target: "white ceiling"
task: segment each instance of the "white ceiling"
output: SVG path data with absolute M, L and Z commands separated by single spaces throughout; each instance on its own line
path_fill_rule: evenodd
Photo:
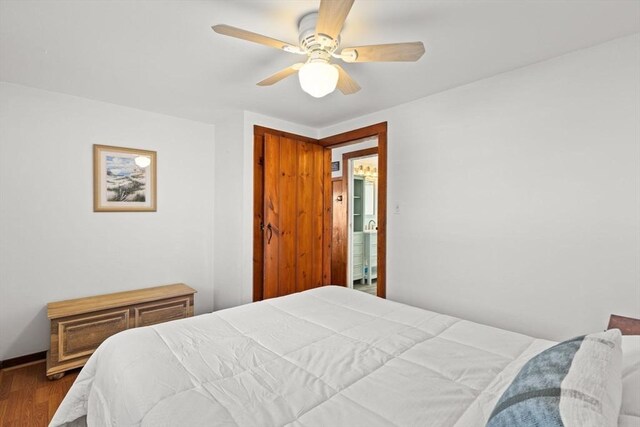
M 216 110 L 229 107 L 249 110 L 311 126 L 320 127 L 402 103 L 581 48 L 640 31 L 640 1 L 446 1 L 356 0 L 342 35 L 342 46 L 422 40 L 427 52 L 418 63 L 343 64 L 364 89 L 349 97 L 336 92 L 322 99 L 315 99 L 302 92 L 295 77 L 268 88 L 256 87 L 255 82 L 299 60 L 296 55 L 215 34 L 209 26 L 224 23 L 292 42 L 297 40 L 297 20 L 302 15 L 317 8 L 318 1 L 13 1 L 1 0 L 0 5 L 0 80 L 12 82 L 211 123 Z

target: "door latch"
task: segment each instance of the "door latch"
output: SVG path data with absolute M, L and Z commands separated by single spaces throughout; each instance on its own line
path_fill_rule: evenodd
M 269 223 L 267 226 L 267 231 L 268 235 L 267 240 L 267 244 L 269 245 L 273 236 L 273 232 L 272 225 Z

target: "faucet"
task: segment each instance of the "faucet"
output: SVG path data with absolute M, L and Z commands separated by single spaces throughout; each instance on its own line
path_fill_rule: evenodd
M 375 227 L 376 223 L 376 221 L 372 219 L 372 220 L 369 221 L 367 226 L 369 231 L 370 230 L 377 229 L 377 226 L 374 228 L 371 227 L 371 223 L 373 223 Z

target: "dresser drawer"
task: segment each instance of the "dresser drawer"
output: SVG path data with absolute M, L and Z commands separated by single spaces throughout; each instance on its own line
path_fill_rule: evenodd
M 135 306 L 134 309 L 134 327 L 148 326 L 174 320 L 183 319 L 192 315 L 192 309 L 189 298 L 177 298 L 177 299 L 161 301 L 153 303 Z
M 73 318 L 61 320 L 57 323 L 58 349 L 58 360 L 64 361 L 90 355 L 105 339 L 117 333 L 127 329 L 129 325 L 129 309 L 119 309 L 111 311 L 95 314 L 84 315 Z

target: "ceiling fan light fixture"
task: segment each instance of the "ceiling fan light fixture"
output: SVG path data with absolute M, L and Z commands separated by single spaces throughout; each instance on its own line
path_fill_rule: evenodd
M 348 63 L 387 62 L 416 62 L 426 53 L 422 42 L 412 42 L 357 46 L 341 48 L 341 33 L 348 15 L 355 0 L 321 0 L 318 11 L 307 13 L 298 21 L 298 45 L 293 44 L 239 28 L 223 24 L 215 25 L 211 28 L 219 34 L 275 48 L 282 51 L 307 56 L 306 64 L 301 61 L 283 69 L 257 83 L 261 87 L 273 85 L 298 72 L 301 88 L 313 97 L 321 98 L 337 89 L 345 95 L 351 95 L 360 91 L 361 87 L 339 64 L 329 64 L 334 57 Z
M 303 65 L 299 71 L 299 79 L 301 87 L 305 92 L 316 98 L 324 97 L 335 90 L 338 82 L 339 74 L 338 70 L 327 62 L 309 62 Z

